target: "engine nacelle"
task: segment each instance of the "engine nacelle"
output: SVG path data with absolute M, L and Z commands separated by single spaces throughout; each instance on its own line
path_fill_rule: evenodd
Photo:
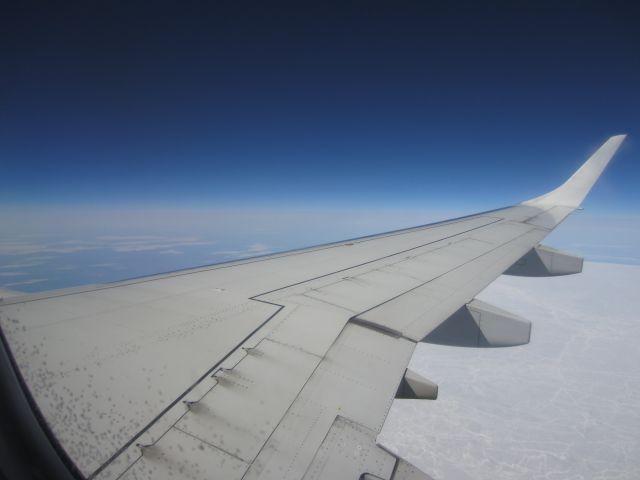
M 522 345 L 529 343 L 531 332 L 531 322 L 516 315 L 481 301 L 475 299 L 458 310 L 423 339 L 422 342 L 444 345 L 470 347 L 502 347 Z
M 570 254 L 545 246 L 539 245 L 531 249 L 531 250 L 504 272 L 504 274 L 509 275 L 535 277 L 539 277 L 556 276 L 574 274 L 582 272 L 583 264 L 583 258 Z

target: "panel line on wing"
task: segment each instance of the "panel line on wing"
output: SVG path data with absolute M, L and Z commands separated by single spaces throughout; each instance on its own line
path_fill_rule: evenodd
M 410 289 L 384 301 L 361 312 L 353 318 L 359 317 L 381 306 L 391 302 L 399 298 L 441 278 L 479 259 L 484 256 L 489 254 L 527 235 L 531 232 L 537 230 L 537 227 L 532 227 L 519 235 L 480 254 L 457 265 L 449 270 L 438 275 Z M 370 327 L 371 324 L 377 322 L 366 321 L 366 323 L 362 322 L 363 325 Z M 395 331 L 392 328 L 391 331 Z
M 283 309 L 285 305 L 279 305 L 265 300 L 253 299 L 252 300 L 273 305 L 279 308 L 274 312 L 265 320 L 254 329 L 250 334 L 245 337 L 232 349 L 226 354 L 214 365 L 203 374 L 181 394 L 170 403 L 158 414 L 150 421 L 136 434 L 122 446 L 106 461 L 86 478 L 90 480 L 100 473 L 111 462 L 129 447 L 153 425 L 183 399 L 191 391 L 214 371 L 249 339 L 263 327 Z
M 450 235 L 436 239 L 432 241 L 390 254 L 381 257 L 344 268 L 291 284 L 271 290 L 255 295 L 252 299 L 269 294 L 295 286 L 310 282 L 322 278 L 369 264 L 388 258 L 421 248 L 451 238 L 501 222 L 505 219 L 503 218 L 498 218 L 484 224 Z

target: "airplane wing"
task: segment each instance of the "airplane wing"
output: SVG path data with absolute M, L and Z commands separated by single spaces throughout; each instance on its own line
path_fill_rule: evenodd
M 579 206 L 625 137 L 610 138 L 570 179 L 553 192 L 514 206 L 429 225 L 305 249 L 110 284 L 4 298 L 0 304 L 3 390 L 12 401 L 10 417 L 33 435 L 28 445 L 42 454 L 37 467 L 67 478 L 110 479 L 212 478 L 227 479 L 423 479 L 428 477 L 375 444 L 394 398 L 436 398 L 437 386 L 406 368 L 418 341 L 486 347 L 528 343 L 530 323 L 473 298 L 502 273 L 543 276 L 576 273 L 582 269 L 582 259 L 539 245 L 542 239 Z

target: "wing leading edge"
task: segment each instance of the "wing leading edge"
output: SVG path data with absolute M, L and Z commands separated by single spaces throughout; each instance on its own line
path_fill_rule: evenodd
M 569 214 L 579 206 L 625 137 L 617 136 L 608 140 L 570 179 L 554 191 L 512 207 L 430 225 L 303 250 L 103 286 L 4 299 L 0 304 L 0 325 L 27 392 L 39 407 L 43 427 L 54 435 L 80 473 L 87 478 L 223 478 L 227 479 L 371 478 L 428 478 L 377 445 L 374 439 L 381 430 L 416 345 L 446 321 L 459 317 L 486 326 L 497 309 L 468 307 L 479 292 L 526 255 Z M 499 310 L 500 322 L 491 325 L 503 325 L 509 314 Z M 471 314 L 459 315 L 465 307 Z

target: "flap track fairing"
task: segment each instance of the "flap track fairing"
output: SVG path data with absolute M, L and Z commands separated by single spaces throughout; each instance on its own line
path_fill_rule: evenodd
M 582 272 L 583 264 L 583 258 L 542 245 L 538 245 L 532 249 L 503 273 L 507 275 L 534 277 L 543 277 L 567 275 L 574 274 Z
M 443 345 L 471 347 L 502 347 L 522 345 L 530 342 L 531 322 L 516 315 L 476 299 L 469 303 L 458 310 L 422 340 L 423 342 Z

